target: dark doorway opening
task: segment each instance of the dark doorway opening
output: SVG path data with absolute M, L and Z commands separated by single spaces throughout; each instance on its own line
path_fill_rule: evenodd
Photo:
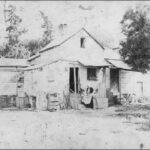
M 78 87 L 79 89 L 79 74 L 78 76 L 79 69 L 77 68 L 70 68 L 70 79 L 69 84 L 70 92 L 74 92 L 78 93 L 79 92 Z
M 120 92 L 119 87 L 119 69 L 110 69 L 110 90 L 113 94 L 111 100 L 112 106 L 114 104 L 118 104 L 119 103 L 118 100 L 118 93 Z
M 115 92 L 119 92 L 119 69 L 110 69 L 110 86 L 111 90 Z
M 137 83 L 138 90 L 137 88 L 138 92 L 138 93 L 141 97 L 143 94 L 143 82 L 139 81 Z

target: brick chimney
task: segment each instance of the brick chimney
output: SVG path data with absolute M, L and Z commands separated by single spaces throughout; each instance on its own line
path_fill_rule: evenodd
M 58 29 L 59 35 L 64 36 L 67 31 L 67 24 L 63 23 L 65 24 L 60 24 L 58 27 Z

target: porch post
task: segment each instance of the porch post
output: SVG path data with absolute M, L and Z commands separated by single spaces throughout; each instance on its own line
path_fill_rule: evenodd
M 74 87 L 75 95 L 77 93 L 76 88 L 76 69 L 74 65 L 73 69 L 74 67 Z
M 122 85 L 121 80 L 121 69 L 119 69 L 119 91 L 120 103 L 121 101 L 121 83 Z

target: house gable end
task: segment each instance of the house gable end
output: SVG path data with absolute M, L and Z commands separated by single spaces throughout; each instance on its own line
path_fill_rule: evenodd
M 83 31 L 90 37 L 92 38 L 90 39 L 92 39 L 103 49 L 104 49 L 103 45 L 92 36 L 85 28 L 81 28 L 80 30 L 68 37 L 61 41 L 61 42 L 54 45 L 50 43 L 48 47 L 48 44 L 47 46 L 38 52 L 42 53 L 46 51 L 51 50 L 58 47 L 59 46 L 60 46 L 71 39 L 78 34 Z
M 104 50 L 103 46 L 102 46 L 94 39 L 93 38 L 85 29 L 82 29 L 71 37 L 58 46 L 56 47 L 52 50 L 48 50 L 42 53 L 40 53 L 41 55 L 41 62 L 48 61 L 53 61 L 59 59 L 65 59 L 69 60 L 76 61 L 82 60 L 83 61 L 87 64 L 87 63 L 90 64 L 89 62 L 91 62 L 93 64 L 100 64 L 99 62 L 104 60 Z M 85 38 L 85 43 L 83 47 L 81 45 L 81 39 L 82 39 Z

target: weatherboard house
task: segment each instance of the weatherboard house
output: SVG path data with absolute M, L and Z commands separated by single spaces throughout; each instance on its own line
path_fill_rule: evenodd
M 3 107 L 16 106 L 20 108 L 31 107 L 45 110 L 54 106 L 66 108 L 73 108 L 78 109 L 81 105 L 81 104 L 93 103 L 93 105 L 87 105 L 93 108 L 104 108 L 116 103 L 116 100 L 121 98 L 124 94 L 132 94 L 149 96 L 150 75 L 142 75 L 141 73 L 132 71 L 130 67 L 122 61 L 118 52 L 114 50 L 106 48 L 95 36 L 88 32 L 85 28 L 81 28 L 81 29 L 68 35 L 66 34 L 62 37 L 58 38 L 39 51 L 39 53 L 31 57 L 27 60 L 0 58 L 0 106 Z
M 37 55 L 33 56 L 28 59 L 30 66 L 24 69 L 24 93 L 30 97 L 34 97 L 36 107 L 43 109 L 47 109 L 48 106 L 46 98 L 48 96 L 42 96 L 49 93 L 52 100 L 52 96 L 55 92 L 55 100 L 58 99 L 62 101 L 65 107 L 68 107 L 68 105 L 73 108 L 78 108 L 78 105 L 80 105 L 82 96 L 81 91 L 86 92 L 89 87 L 95 94 L 96 103 L 94 104 L 96 108 L 101 108 L 106 107 L 115 103 L 117 98 L 121 97 L 121 95 L 129 93 L 135 93 L 139 95 L 144 95 L 142 75 L 141 73 L 132 71 L 130 66 L 126 64 L 120 59 L 120 55 L 116 51 L 109 49 L 105 48 L 95 37 L 84 28 L 83 28 L 72 34 L 67 35 L 62 38 L 58 38 L 39 51 Z

